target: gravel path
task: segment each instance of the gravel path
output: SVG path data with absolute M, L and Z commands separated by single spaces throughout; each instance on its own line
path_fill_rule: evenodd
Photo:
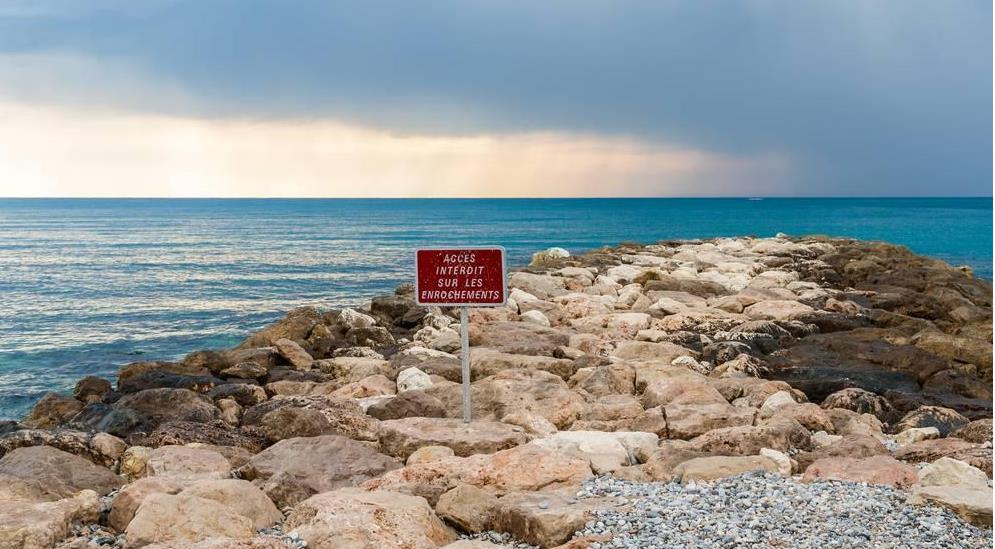
M 684 547 L 707 548 L 769 547 L 786 548 L 840 548 L 863 547 L 898 548 L 992 548 L 992 532 L 969 525 L 950 511 L 934 505 L 908 506 L 903 492 L 882 486 L 836 481 L 802 483 L 776 475 L 756 472 L 727 478 L 708 484 L 636 483 L 600 476 L 585 483 L 580 497 L 612 495 L 627 498 L 629 505 L 616 509 L 601 510 L 577 536 L 611 534 L 611 541 L 595 544 L 593 548 L 665 548 Z

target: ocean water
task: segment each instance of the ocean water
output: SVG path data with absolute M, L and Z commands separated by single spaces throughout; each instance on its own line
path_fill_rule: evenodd
M 175 359 L 195 349 L 227 347 L 298 305 L 344 306 L 360 304 L 371 296 L 413 279 L 413 249 L 421 245 L 498 244 L 507 248 L 509 267 L 527 263 L 533 251 L 557 245 L 576 252 L 620 242 L 737 235 L 822 234 L 892 241 L 953 263 L 971 265 L 978 277 L 992 278 L 992 198 L 972 199 L 624 199 L 390 200 L 340 200 L 0 199 L 0 418 L 19 418 L 46 390 L 67 391 L 80 376 L 91 374 L 112 378 L 120 365 L 137 360 Z

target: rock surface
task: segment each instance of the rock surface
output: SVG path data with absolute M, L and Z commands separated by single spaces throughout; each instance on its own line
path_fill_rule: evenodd
M 472 425 L 463 425 L 460 349 L 453 309 L 417 306 L 410 284 L 354 308 L 325 311 L 301 306 L 232 349 L 194 351 L 179 361 L 144 360 L 122 366 L 116 382 L 84 377 L 69 395 L 47 394 L 21 423 L 0 422 L 0 547 L 39 546 L 67 549 L 106 545 L 215 548 L 390 547 L 496 546 L 570 548 L 712 546 L 832 547 L 836 546 L 989 547 L 991 518 L 992 285 L 956 268 L 887 243 L 779 235 L 772 238 L 726 238 L 619 245 L 573 255 L 552 248 L 509 277 L 508 306 L 474 309 L 470 315 Z

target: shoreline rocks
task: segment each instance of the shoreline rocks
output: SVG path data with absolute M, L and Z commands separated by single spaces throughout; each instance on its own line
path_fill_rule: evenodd
M 255 548 L 400 546 L 419 547 L 636 547 L 642 544 L 731 545 L 774 541 L 800 547 L 822 547 L 833 534 L 856 544 L 914 540 L 916 546 L 990 546 L 992 515 L 992 287 L 958 269 L 890 244 L 843 239 L 781 236 L 624 244 L 573 256 L 553 247 L 510 276 L 508 305 L 470 312 L 473 424 L 463 425 L 456 310 L 416 306 L 410 284 L 358 308 L 327 311 L 302 306 L 231 349 L 194 351 L 179 361 L 144 361 L 123 366 L 116 383 L 91 377 L 79 381 L 72 395 L 46 395 L 23 421 L 0 425 L 0 547 L 95 548 L 102 545 Z M 766 519 L 771 513 L 786 517 L 775 525 Z M 804 503 L 828 505 L 825 513 Z

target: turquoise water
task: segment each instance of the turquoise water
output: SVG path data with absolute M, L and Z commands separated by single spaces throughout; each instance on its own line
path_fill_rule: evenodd
M 0 199 L 0 418 L 20 417 L 46 390 L 68 390 L 79 376 L 91 374 L 113 377 L 119 365 L 136 360 L 177 358 L 194 349 L 229 346 L 296 305 L 352 306 L 412 278 L 414 247 L 444 244 L 501 244 L 509 251 L 508 265 L 524 265 L 533 251 L 555 245 L 576 252 L 625 240 L 644 241 L 729 235 L 822 234 L 886 240 L 907 245 L 915 251 L 973 267 L 978 276 L 992 278 L 992 199 L 691 199 L 335 200 L 126 200 Z

